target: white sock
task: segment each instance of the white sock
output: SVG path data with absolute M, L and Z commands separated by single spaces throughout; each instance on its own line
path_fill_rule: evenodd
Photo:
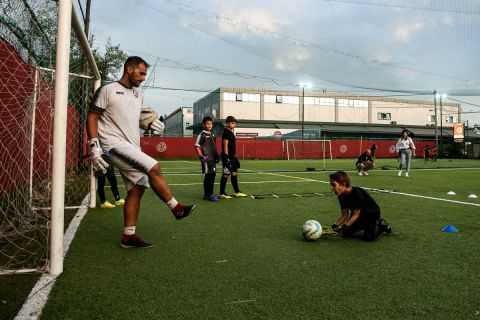
M 128 227 L 124 227 L 124 232 L 123 230 L 124 235 L 134 235 L 136 231 L 136 226 L 126 226 Z
M 178 205 L 178 201 L 173 197 L 168 201 L 166 202 L 167 206 L 171 209 L 173 209 Z

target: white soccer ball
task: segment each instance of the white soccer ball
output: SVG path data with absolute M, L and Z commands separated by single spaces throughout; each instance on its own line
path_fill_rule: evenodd
M 321 237 L 322 233 L 322 227 L 320 223 L 318 221 L 314 220 L 307 220 L 303 225 L 302 231 L 304 236 L 305 240 L 310 241 L 318 240 Z

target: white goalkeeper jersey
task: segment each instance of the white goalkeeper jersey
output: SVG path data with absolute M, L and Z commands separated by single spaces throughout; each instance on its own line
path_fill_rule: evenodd
M 90 107 L 90 111 L 101 114 L 98 123 L 98 137 L 103 150 L 107 152 L 116 146 L 124 145 L 126 143 L 136 146 L 140 149 L 140 138 L 139 121 L 141 109 L 143 102 L 143 94 L 136 88 L 129 89 L 119 82 L 112 82 L 98 89 Z

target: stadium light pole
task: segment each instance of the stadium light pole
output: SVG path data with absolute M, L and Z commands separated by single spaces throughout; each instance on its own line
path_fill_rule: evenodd
M 435 143 L 435 147 L 437 150 L 438 153 L 438 128 L 437 130 L 438 125 L 437 108 L 437 90 L 433 91 L 434 105 L 434 125 Z
M 444 93 L 439 96 L 440 104 L 440 154 L 443 154 L 443 100 L 447 98 L 447 95 Z
M 302 88 L 302 107 L 301 111 L 302 115 L 301 122 L 302 142 L 304 139 L 304 128 L 305 114 L 304 116 L 305 108 L 305 88 L 311 88 L 311 84 L 307 82 L 302 82 L 297 85 Z

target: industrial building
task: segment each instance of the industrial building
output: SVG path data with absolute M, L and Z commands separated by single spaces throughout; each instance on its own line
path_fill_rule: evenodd
M 341 128 L 357 128 L 359 132 L 349 132 L 352 136 L 364 132 L 367 128 L 374 128 L 366 131 L 385 132 L 398 132 L 397 128 L 408 127 L 424 128 L 426 132 L 433 134 L 435 125 L 449 135 L 454 123 L 461 122 L 461 108 L 459 104 L 453 103 L 446 103 L 439 98 L 435 108 L 434 101 L 427 101 L 371 96 L 364 96 L 345 93 L 307 91 L 284 91 L 240 88 L 226 88 L 222 87 L 208 94 L 194 103 L 193 108 L 193 121 L 195 130 L 199 130 L 202 118 L 208 115 L 220 121 L 231 115 L 239 119 L 239 125 L 235 135 L 242 136 L 284 136 L 300 131 L 310 133 L 318 131 L 326 126 L 332 131 L 334 127 Z
M 180 107 L 171 113 L 166 117 L 164 121 L 165 125 L 165 131 L 164 135 L 169 136 L 193 136 L 192 124 L 193 126 L 193 112 L 192 107 Z

